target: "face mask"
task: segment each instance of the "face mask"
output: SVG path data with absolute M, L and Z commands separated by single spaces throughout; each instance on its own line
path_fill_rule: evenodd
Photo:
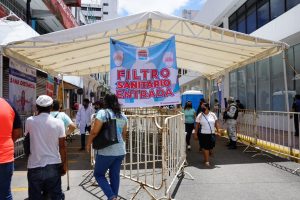
M 193 106 L 191 104 L 187 104 L 187 107 L 191 108 Z
M 206 108 L 201 108 L 201 112 L 202 110 L 203 114 L 206 110 Z

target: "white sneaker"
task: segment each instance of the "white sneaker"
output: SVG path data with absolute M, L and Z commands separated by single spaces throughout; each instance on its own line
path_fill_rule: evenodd
M 189 144 L 187 147 L 188 150 L 191 150 L 191 146 Z

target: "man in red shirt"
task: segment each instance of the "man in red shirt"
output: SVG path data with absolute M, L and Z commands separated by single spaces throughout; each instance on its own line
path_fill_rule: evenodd
M 14 165 L 14 143 L 21 135 L 21 122 L 20 117 L 16 111 L 11 104 L 2 98 L 0 98 L 0 137 L 0 200 L 11 200 L 12 198 L 11 190 L 10 188 Z

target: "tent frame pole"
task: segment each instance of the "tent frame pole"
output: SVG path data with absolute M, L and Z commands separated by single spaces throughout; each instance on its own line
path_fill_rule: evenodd
M 0 97 L 3 97 L 3 60 L 2 47 L 0 47 Z
M 292 136 L 290 124 L 291 124 L 290 119 L 290 113 L 289 103 L 288 90 L 287 79 L 286 62 L 287 57 L 286 54 L 286 50 L 285 48 L 282 52 L 283 69 L 284 77 L 284 84 L 285 90 L 284 95 L 285 93 L 285 99 L 286 111 L 288 114 L 287 118 L 288 120 L 287 129 L 288 127 L 288 145 L 290 148 L 291 151 L 292 141 Z

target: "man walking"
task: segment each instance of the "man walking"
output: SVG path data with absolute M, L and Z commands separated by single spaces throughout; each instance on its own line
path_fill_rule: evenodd
M 14 143 L 21 135 L 21 122 L 20 117 L 14 107 L 8 103 L 5 99 L 1 98 L 0 99 L 0 156 L 0 200 L 12 200 L 11 187 L 11 181 L 13 173 L 14 165 Z
M 238 113 L 238 108 L 234 102 L 234 98 L 232 97 L 230 97 L 228 101 L 228 107 L 225 112 L 225 114 L 224 116 L 226 121 L 227 127 L 227 132 L 230 140 L 228 146 L 229 149 L 236 149 L 237 147 L 236 148 L 237 135 L 236 128 Z
M 84 99 L 83 102 L 83 104 L 79 109 L 76 116 L 76 123 L 79 128 L 80 128 L 81 140 L 81 148 L 78 150 L 85 150 L 85 136 L 86 132 L 90 132 L 91 126 L 91 119 L 92 115 L 94 112 L 92 108 L 89 104 L 89 99 Z
M 61 175 L 65 174 L 67 169 L 66 160 L 65 135 L 64 125 L 62 121 L 51 116 L 50 112 L 53 102 L 52 98 L 46 95 L 41 95 L 36 99 L 36 104 L 38 115 L 30 117 L 26 120 L 25 127 L 25 134 L 29 134 L 30 140 L 30 152 L 28 160 L 28 175 L 27 173 L 29 190 L 29 200 L 43 199 L 43 195 L 48 194 L 52 200 L 64 200 L 64 195 L 61 186 Z

